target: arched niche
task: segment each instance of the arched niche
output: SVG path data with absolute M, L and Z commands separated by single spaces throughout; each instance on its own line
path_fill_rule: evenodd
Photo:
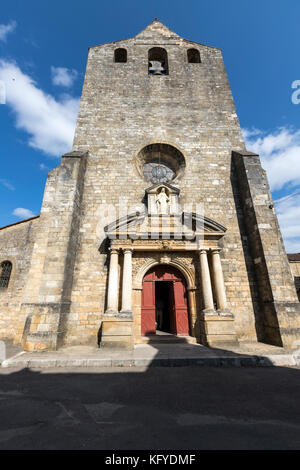
M 191 48 L 187 50 L 187 57 L 188 63 L 201 63 L 200 53 L 198 49 L 192 48 Z
M 127 61 L 127 50 L 124 48 L 119 48 L 114 51 L 114 62 L 117 63 L 126 63 Z

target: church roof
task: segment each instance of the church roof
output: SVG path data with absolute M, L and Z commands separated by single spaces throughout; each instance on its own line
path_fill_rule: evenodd
M 37 216 L 35 216 L 30 218 L 15 222 L 11 224 L 4 226 L 0 227 L 0 231 L 1 230 L 17 225 L 27 222 L 29 222 L 40 217 L 39 215 Z
M 287 254 L 288 260 L 292 262 L 300 262 L 300 253 L 296 253 L 292 254 Z

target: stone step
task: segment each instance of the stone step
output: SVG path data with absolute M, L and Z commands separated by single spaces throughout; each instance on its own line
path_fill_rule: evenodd
M 140 344 L 175 344 L 173 343 L 179 344 L 177 343 L 184 344 L 196 344 L 196 338 L 189 336 L 180 336 L 169 334 L 161 334 L 157 335 L 150 335 L 141 337 L 139 341 L 137 342 Z

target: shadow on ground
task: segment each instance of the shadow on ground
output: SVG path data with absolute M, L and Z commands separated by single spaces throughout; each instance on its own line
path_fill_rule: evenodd
M 204 367 L 90 368 L 0 369 L 0 449 L 94 449 L 117 450 L 148 449 L 157 450 L 172 449 L 176 450 L 225 449 L 300 449 L 300 415 L 299 411 L 300 369 L 284 367 Z M 238 353 L 222 349 L 222 354 L 238 357 Z M 153 343 L 159 357 L 161 345 Z

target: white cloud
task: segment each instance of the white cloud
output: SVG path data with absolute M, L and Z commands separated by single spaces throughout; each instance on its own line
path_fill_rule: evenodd
M 296 252 L 300 252 L 300 188 L 295 192 L 280 199 L 275 201 L 276 209 L 281 229 L 282 235 L 284 239 L 285 243 L 286 251 L 290 253 Z
M 28 143 L 32 147 L 39 150 L 51 156 L 59 156 L 67 151 L 71 150 L 74 133 L 79 103 L 79 99 L 66 95 L 62 96 L 59 101 L 39 88 L 34 80 L 29 76 L 23 73 L 15 63 L 0 60 L 0 79 L 5 83 L 6 91 L 6 103 L 14 111 L 16 118 L 16 127 L 25 131 L 30 135 Z
M 294 186 L 300 184 L 300 130 L 295 130 L 290 128 L 282 127 L 272 132 L 268 133 L 254 129 L 255 130 L 244 129 L 243 132 L 247 149 L 260 155 L 263 167 L 267 172 L 269 182 L 272 190 L 281 190 L 285 185 Z
M 64 67 L 57 67 L 51 66 L 52 83 L 55 85 L 60 86 L 67 87 L 71 87 L 78 75 L 77 71 L 73 69 L 72 70 Z
M 49 166 L 48 168 L 44 163 L 40 163 L 39 167 L 40 169 L 40 170 L 44 171 L 48 171 L 49 170 Z
M 21 219 L 24 219 L 34 217 L 35 215 L 31 210 L 24 208 L 15 208 L 12 214 L 16 216 Z
M 287 195 L 275 201 L 276 211 L 285 245 L 286 251 L 290 253 L 296 252 L 300 252 L 300 130 L 284 127 L 268 133 L 255 129 L 244 129 L 243 132 L 247 149 L 259 154 L 261 158 L 262 165 L 266 170 L 271 189 L 274 192 L 279 190 Z
M 0 183 L 5 187 L 10 190 L 13 191 L 15 190 L 15 188 L 10 182 L 5 179 L 0 179 Z
M 0 24 L 0 40 L 5 42 L 8 34 L 14 31 L 17 25 L 16 21 L 10 21 L 7 25 L 3 24 Z
M 242 129 L 243 136 L 245 140 L 247 140 L 254 136 L 257 136 L 262 134 L 262 131 L 256 128 L 252 127 L 251 129 L 247 129 L 247 128 Z

